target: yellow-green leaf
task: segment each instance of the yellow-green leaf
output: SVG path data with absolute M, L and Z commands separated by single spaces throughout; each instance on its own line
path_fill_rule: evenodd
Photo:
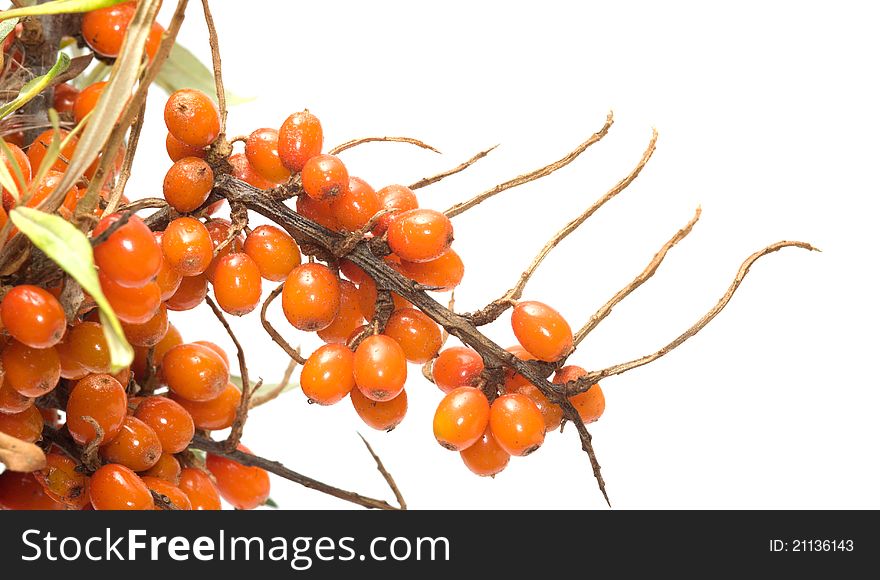
M 18 182 L 13 177 L 8 168 L 6 163 L 0 163 L 0 185 L 11 193 L 14 199 L 18 200 L 20 193 L 18 187 L 18 183 L 26 183 L 23 178 L 21 171 L 17 163 L 10 163 L 14 171 L 16 170 Z M 15 158 L 4 139 L 0 138 L 0 151 L 5 159 L 12 160 Z
M 56 0 L 52 2 L 8 10 L 0 13 L 0 21 L 28 16 L 50 15 L 54 14 L 75 13 L 87 12 L 123 3 L 128 0 Z
M 212 72 L 191 52 L 176 42 L 154 82 L 170 94 L 182 88 L 192 88 L 197 89 L 207 94 L 216 100 L 216 86 Z M 253 98 L 240 97 L 226 90 L 227 103 L 231 105 L 240 104 L 254 100 Z
M 0 43 L 2 43 L 6 38 L 14 29 L 18 22 L 18 18 L 13 18 L 0 22 Z
M 48 214 L 28 207 L 17 207 L 10 212 L 10 218 L 14 225 L 54 262 L 79 283 L 82 288 L 94 299 L 100 310 L 100 316 L 105 336 L 110 350 L 111 366 L 114 373 L 131 364 L 133 357 L 133 350 L 127 341 L 120 323 L 101 289 L 94 263 L 91 243 L 87 237 L 73 225 L 59 216 Z
M 64 53 L 59 53 L 56 62 L 50 70 L 44 75 L 38 76 L 31 80 L 22 87 L 17 97 L 0 107 L 0 119 L 4 118 L 15 111 L 28 102 L 45 89 L 55 77 L 67 70 L 71 61 L 70 56 Z

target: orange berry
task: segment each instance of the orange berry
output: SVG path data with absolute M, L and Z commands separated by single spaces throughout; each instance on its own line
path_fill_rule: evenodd
M 499 446 L 512 456 L 525 456 L 537 450 L 543 444 L 546 428 L 542 414 L 535 403 L 528 396 L 517 393 L 510 393 L 498 397 L 491 406 L 490 425 L 493 434 Z
M 146 475 L 140 477 L 149 490 L 166 497 L 172 505 L 173 505 L 179 510 L 192 510 L 192 504 L 187 494 L 175 485 L 165 479 Z
M 176 162 L 187 157 L 194 157 L 202 159 L 206 157 L 207 153 L 204 148 L 197 147 L 193 147 L 179 140 L 169 132 L 166 137 L 166 151 L 171 161 Z
M 158 461 L 162 451 L 162 447 L 156 432 L 148 425 L 134 416 L 126 416 L 120 429 L 116 436 L 100 448 L 101 455 L 106 461 L 123 465 L 135 471 L 143 471 L 151 467 Z
M 382 209 L 389 210 L 389 213 L 383 216 L 377 221 L 376 226 L 372 232 L 376 235 L 381 235 L 385 233 L 393 220 L 401 213 L 410 210 L 418 208 L 418 201 L 414 192 L 408 187 L 396 184 L 393 184 L 380 189 L 377 193 L 380 203 Z
M 58 184 L 64 175 L 61 171 L 49 170 L 40 181 L 35 184 L 31 184 L 32 195 L 25 205 L 27 207 L 34 208 L 38 208 L 44 200 L 56 190 Z M 76 187 L 72 186 L 65 196 L 65 202 L 68 206 L 73 205 L 75 210 L 75 203 L 71 201 L 71 197 L 78 203 L 79 194 Z M 96 216 L 98 214 L 96 209 Z
M 331 270 L 322 264 L 308 263 L 295 267 L 286 279 L 282 293 L 282 307 L 287 320 L 296 328 L 306 331 L 315 331 L 323 329 L 330 325 L 339 311 L 341 296 L 339 280 Z
M 189 467 L 181 470 L 180 481 L 178 487 L 184 492 L 190 501 L 193 510 L 221 510 L 220 496 L 214 483 L 205 471 L 197 468 Z
M 346 194 L 349 188 L 349 174 L 343 162 L 337 157 L 333 155 L 321 154 L 310 158 L 305 164 L 301 173 L 302 185 L 303 189 L 308 196 L 316 200 L 333 200 Z
M 90 503 L 90 485 L 89 476 L 77 470 L 79 466 L 76 461 L 62 453 L 54 451 L 46 454 L 46 467 L 33 473 L 34 477 L 43 488 L 48 496 L 70 508 L 78 511 Z
M 21 412 L 27 409 L 33 405 L 34 399 L 21 394 L 10 386 L 4 375 L 2 369 L 0 369 L 0 413 L 12 414 Z
M 413 308 L 403 308 L 393 312 L 387 322 L 384 334 L 391 337 L 400 344 L 408 361 L 418 364 L 422 364 L 434 358 L 442 345 L 442 339 L 439 325 L 422 312 Z
M 7 332 L 15 339 L 33 348 L 46 348 L 57 344 L 64 335 L 66 328 L 66 318 L 62 306 L 54 296 L 40 287 L 29 285 L 20 285 L 12 288 L 5 296 L 0 304 L 0 318 Z
M 171 94 L 166 103 L 164 111 L 164 117 L 167 129 L 176 139 L 192 147 L 203 148 L 211 144 L 217 137 L 220 131 L 220 114 L 216 104 L 208 95 L 196 89 L 181 89 Z
M 102 273 L 117 284 L 128 288 L 141 287 L 149 283 L 159 272 L 163 262 L 162 249 L 155 237 L 146 224 L 139 217 L 131 215 L 126 224 L 118 229 L 107 239 L 94 248 L 95 263 Z M 121 218 L 118 213 L 103 218 L 94 229 L 91 234 L 94 239 Z
M 513 330 L 518 340 L 526 350 L 540 360 L 554 362 L 572 350 L 573 338 L 571 328 L 562 316 L 555 310 L 543 303 L 534 301 L 520 302 L 514 307 L 511 318 Z
M 283 281 L 293 269 L 301 263 L 301 253 L 293 238 L 287 233 L 272 225 L 260 225 L 249 233 L 245 241 L 243 247 L 244 252 L 254 260 L 263 278 L 273 281 Z
M 270 490 L 270 482 L 268 473 L 262 468 L 243 465 L 231 459 L 214 455 L 209 453 L 206 458 L 206 467 L 215 478 L 218 491 L 223 498 L 235 508 L 244 510 L 253 509 L 265 503 L 269 496 Z M 249 452 L 244 446 L 239 445 L 239 450 Z
M 203 340 L 201 341 L 195 341 L 194 344 L 202 345 L 212 350 L 216 353 L 221 357 L 228 368 L 230 368 L 230 360 L 228 355 L 224 349 L 215 343 L 208 341 Z
M 511 369 L 506 369 L 504 387 L 507 390 L 511 390 L 530 384 L 528 379 Z M 519 359 L 525 361 L 535 360 L 536 358 L 519 345 L 515 345 L 506 349 Z
M 290 170 L 282 164 L 278 151 L 278 131 L 270 128 L 261 128 L 252 132 L 246 142 L 245 153 L 251 167 L 265 179 L 272 182 L 279 183 L 286 181 L 290 176 Z
M 244 242 L 244 238 L 241 233 L 235 234 L 227 244 L 226 242 L 233 230 L 231 221 L 221 218 L 211 220 L 204 225 L 208 231 L 212 242 L 214 255 L 211 263 L 205 273 L 209 281 L 213 281 L 214 272 L 219 261 L 224 257 L 232 253 L 241 252 Z M 221 250 L 220 246 L 225 243 L 225 245 Z
M 355 386 L 353 371 L 354 367 L 354 355 L 350 349 L 343 344 L 328 344 L 316 350 L 308 359 L 304 365 L 301 373 L 300 382 L 303 392 L 311 401 L 323 405 L 332 405 L 344 398 Z
M 40 440 L 42 436 L 43 426 L 43 419 L 41 414 L 35 406 L 32 405 L 21 412 L 9 414 L 5 413 L 0 413 L 0 432 L 29 443 L 34 443 Z
M 0 356 L 5 373 L 5 380 L 9 386 L 24 396 L 35 398 L 46 394 L 56 387 L 60 379 L 60 360 L 54 347 L 43 349 L 33 349 L 13 339 L 3 350 Z
M 77 382 L 71 391 L 66 408 L 67 418 L 67 428 L 76 443 L 83 446 L 96 438 L 95 428 L 84 417 L 91 417 L 103 431 L 101 442 L 110 442 L 119 432 L 127 414 L 127 399 L 125 390 L 115 378 L 105 374 L 93 374 Z
M 393 252 L 403 260 L 410 262 L 427 262 L 436 259 L 448 249 L 453 239 L 453 229 L 451 221 L 442 213 L 434 210 L 420 208 L 406 211 L 398 214 L 388 228 L 387 237 L 389 246 Z
M 55 347 L 59 358 L 62 378 L 69 379 L 80 379 L 91 373 L 109 373 L 111 367 L 109 350 L 101 324 L 94 322 L 84 321 L 70 328 L 64 339 Z
M 153 347 L 152 364 L 157 368 L 161 365 L 165 354 L 174 347 L 183 343 L 181 335 L 177 328 L 170 323 L 167 332 L 160 342 Z M 147 353 L 151 350 L 147 347 L 140 347 L 134 346 L 135 355 L 131 367 L 131 371 L 138 381 L 143 381 L 147 375 Z
M 284 122 L 278 132 L 278 142 L 277 149 L 281 160 L 285 167 L 294 172 L 300 172 L 307 161 L 320 153 L 323 146 L 323 133 L 321 124 L 317 117 L 306 110 L 289 116 Z
M 177 459 L 172 455 L 167 453 L 163 453 L 155 464 L 150 468 L 140 474 L 142 477 L 152 477 L 165 480 L 175 485 L 179 482 L 181 471 L 181 466 Z
M 214 272 L 213 279 L 214 294 L 218 305 L 227 313 L 238 316 L 246 314 L 254 310 L 260 301 L 262 289 L 260 270 L 255 262 L 246 253 L 232 253 L 220 259 Z
M 490 405 L 485 395 L 478 389 L 471 387 L 459 387 L 449 392 L 442 400 L 436 410 L 433 422 L 433 428 L 435 437 L 442 447 L 455 451 L 460 451 L 469 447 L 478 441 L 485 431 L 489 423 L 490 411 Z
M 159 309 L 147 322 L 140 324 L 133 324 L 123 323 L 122 325 L 126 338 L 131 345 L 145 347 L 150 347 L 156 345 L 164 336 L 168 328 L 168 323 L 167 310 L 164 305 L 160 305 Z
M 181 405 L 191 416 L 196 428 L 206 430 L 219 430 L 228 428 L 233 424 L 241 399 L 241 391 L 234 385 L 229 383 L 217 398 L 202 402 L 189 401 L 171 393 L 170 398 Z
M 339 311 L 329 326 L 317 332 L 318 336 L 326 343 L 344 343 L 351 334 L 363 321 L 357 295 L 357 289 L 353 283 L 347 280 L 340 280 L 340 302 Z
M 183 213 L 192 212 L 201 206 L 207 199 L 213 187 L 214 179 L 214 173 L 210 166 L 202 159 L 195 157 L 186 157 L 175 162 L 166 174 L 163 183 L 163 195 L 170 205 L 179 212 Z
M 232 175 L 238 179 L 247 183 L 258 189 L 264 190 L 273 188 L 279 184 L 269 180 L 264 177 L 255 170 L 244 153 L 235 153 L 228 158 L 228 161 L 233 168 Z
M 142 401 L 135 411 L 134 416 L 150 427 L 156 434 L 163 452 L 169 454 L 179 453 L 185 450 L 192 440 L 195 428 L 192 416 L 178 403 L 168 398 L 160 396 L 151 396 Z
M 83 89 L 77 96 L 72 108 L 75 124 L 81 123 L 86 116 L 94 109 L 108 82 L 96 82 Z
M 103 272 L 99 272 L 99 279 L 102 291 L 114 312 L 121 321 L 131 324 L 144 324 L 156 315 L 161 305 L 161 290 L 155 282 L 151 282 L 143 286 L 135 288 L 124 287 L 111 280 Z
M 109 57 L 117 57 L 121 51 L 127 29 L 134 15 L 135 9 L 134 3 L 128 2 L 117 5 L 87 12 L 83 16 L 81 28 L 83 38 L 92 49 L 99 54 Z
M 370 321 L 375 314 L 376 308 L 376 304 L 378 297 L 378 290 L 375 281 L 364 273 L 364 276 L 358 284 L 357 293 L 357 298 L 358 304 L 362 317 Z
M 29 147 L 27 154 L 31 167 L 34 173 L 38 172 L 46 155 L 48 149 L 55 137 L 55 130 L 50 128 L 39 135 Z M 69 139 L 66 145 L 61 148 L 59 156 L 50 168 L 64 174 L 75 152 L 78 142 L 78 138 L 74 136 Z M 69 131 L 61 129 L 58 132 L 58 139 L 59 145 L 68 137 Z
M 586 391 L 570 397 L 569 400 L 578 412 L 581 419 L 584 423 L 591 423 L 596 421 L 603 415 L 605 408 L 605 400 L 604 393 L 598 383 L 593 385 Z M 581 367 L 573 365 L 568 365 L 558 370 L 552 381 L 557 384 L 564 384 L 577 379 L 588 374 L 586 370 Z
M 547 432 L 557 429 L 560 425 L 563 417 L 563 412 L 561 407 L 553 403 L 533 384 L 529 383 L 508 389 L 508 392 L 518 393 L 526 396 L 530 398 L 541 412 Z
M 79 90 L 68 83 L 62 83 L 54 87 L 53 104 L 53 108 L 60 114 L 73 112 L 74 104 L 80 92 Z M 8 135 L 4 138 L 8 139 Z
M 332 206 L 332 200 L 316 200 L 306 195 L 299 195 L 296 201 L 296 211 L 303 216 L 315 222 L 328 229 L 336 231 L 342 229 Z
M 161 266 L 155 278 L 155 282 L 159 286 L 162 302 L 169 299 L 177 292 L 182 280 L 182 275 L 171 267 L 169 263 L 165 260 L 164 255 L 161 251 L 162 232 L 155 232 L 154 237 L 160 247 L 160 252 L 162 256 Z
M 354 377 L 356 385 L 363 395 L 374 401 L 386 401 L 394 398 L 403 390 L 407 376 L 406 356 L 400 345 L 392 338 L 382 335 L 372 335 L 363 340 L 355 351 L 354 360 Z
M 204 301 L 207 294 L 208 286 L 207 276 L 203 275 L 184 277 L 173 295 L 166 300 L 165 304 L 168 309 L 174 311 L 183 311 L 193 309 Z
M 460 257 L 453 249 L 449 248 L 436 259 L 426 262 L 413 262 L 401 261 L 399 268 L 402 274 L 415 281 L 426 286 L 435 287 L 438 292 L 450 291 L 461 283 L 464 273 L 464 265 Z
M 226 387 L 229 381 L 229 369 L 221 357 L 211 349 L 201 345 L 193 344 L 183 344 L 174 347 L 167 352 L 162 359 L 161 372 L 163 380 L 170 390 L 181 397 L 193 401 L 207 401 L 217 397 Z
M 366 425 L 377 430 L 389 431 L 393 429 L 402 421 L 406 414 L 408 406 L 407 394 L 405 390 L 392 399 L 384 401 L 374 401 L 366 397 L 357 389 L 353 389 L 350 394 L 352 404 L 357 414 Z
M 7 471 L 0 475 L 0 509 L 5 510 L 65 510 L 65 506 L 48 496 L 43 488 L 30 473 L 23 473 Z
M 381 210 L 379 199 L 374 189 L 363 180 L 357 177 L 350 177 L 347 190 L 341 190 L 331 203 L 331 208 L 334 216 L 342 229 L 352 232 L 356 231 L 365 226 L 372 217 Z
M 137 474 L 125 466 L 114 464 L 108 464 L 99 468 L 91 477 L 91 503 L 95 510 L 153 510 L 154 503 L 150 490 Z
M 459 453 L 466 467 L 478 476 L 493 476 L 504 470 L 509 462 L 510 456 L 498 443 L 491 430 L 488 426 L 482 436 L 473 444 Z
M 195 276 L 207 270 L 213 258 L 213 245 L 209 231 L 200 221 L 190 217 L 180 217 L 171 222 L 162 235 L 162 249 L 166 260 L 172 268 L 185 277 Z
M 480 377 L 485 367 L 482 357 L 475 351 L 466 347 L 451 347 L 442 351 L 434 361 L 432 367 L 432 376 L 436 385 L 445 393 L 462 386 L 475 386 L 476 382 Z
M 28 157 L 19 146 L 11 143 L 6 144 L 12 154 L 12 158 L 7 157 L 5 152 L 0 149 L 0 158 L 5 165 L 17 186 L 20 197 L 27 189 L 32 177 L 32 167 Z M 3 207 L 10 210 L 15 204 L 16 199 L 11 192 L 4 187 L 2 191 L 3 201 Z M 17 176 L 16 167 L 22 176 Z

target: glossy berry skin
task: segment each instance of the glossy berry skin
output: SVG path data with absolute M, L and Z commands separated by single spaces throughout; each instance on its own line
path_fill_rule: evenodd
M 385 233 L 393 220 L 401 213 L 410 210 L 415 209 L 419 207 L 418 200 L 414 192 L 408 187 L 397 184 L 393 184 L 376 191 L 380 202 L 381 208 L 389 211 L 389 213 L 383 216 L 377 221 L 376 226 L 372 232 L 376 235 L 381 235 Z
M 33 348 L 46 348 L 57 344 L 64 335 L 66 328 L 66 318 L 62 306 L 54 296 L 40 287 L 29 285 L 20 285 L 10 289 L 0 304 L 0 317 L 7 332 L 15 339 Z
M 132 346 L 151 347 L 159 343 L 167 331 L 169 323 L 167 313 L 167 308 L 161 304 L 156 313 L 147 322 L 140 324 L 132 324 L 122 323 L 123 328 L 126 338 Z M 105 371 L 91 371 L 94 372 L 107 372 Z
M 269 181 L 279 183 L 286 181 L 290 176 L 290 172 L 281 161 L 278 151 L 278 131 L 270 128 L 260 128 L 251 133 L 246 142 L 245 149 L 245 154 L 251 166 L 256 172 Z
M 403 260 L 410 262 L 427 262 L 437 258 L 448 249 L 453 239 L 453 228 L 450 220 L 443 213 L 429 209 L 420 208 L 406 211 L 398 214 L 389 227 L 387 234 L 388 244 L 392 251 Z
M 341 290 L 338 277 L 328 268 L 322 264 L 308 263 L 295 267 L 286 279 L 282 293 L 282 307 L 287 320 L 296 328 L 306 331 L 318 331 L 330 325 L 339 311 Z
M 528 380 L 520 374 L 508 368 L 505 372 L 504 389 L 511 390 L 530 384 Z M 519 345 L 515 345 L 505 349 L 517 358 L 523 361 L 537 360 L 534 356 Z
M 341 227 L 335 213 L 332 205 L 332 201 L 318 201 L 306 195 L 297 196 L 296 205 L 296 211 L 301 215 L 333 231 L 339 231 Z
M 63 340 L 55 347 L 60 361 L 62 378 L 79 380 L 89 374 L 109 373 L 111 367 L 109 350 L 101 324 L 89 321 L 83 321 L 69 329 Z
M 114 464 L 106 464 L 98 469 L 91 477 L 91 503 L 95 510 L 153 510 L 154 503 L 150 490 L 137 474 L 125 466 Z
M 333 155 L 321 154 L 310 158 L 303 167 L 301 174 L 303 189 L 308 196 L 318 201 L 333 200 L 347 193 L 349 188 L 349 174 L 343 162 L 337 157 Z
M 232 253 L 220 259 L 214 271 L 213 280 L 214 294 L 218 304 L 223 311 L 239 317 L 254 310 L 260 301 L 262 289 L 262 279 L 257 265 L 246 253 Z
M 48 129 L 40 134 L 28 148 L 27 154 L 31 168 L 36 175 L 39 169 L 50 145 L 55 137 L 55 133 L 54 129 Z M 65 172 L 76 150 L 78 142 L 78 137 L 71 137 L 66 144 L 61 147 L 60 155 L 52 165 L 51 169 L 63 173 Z M 62 129 L 58 131 L 58 137 L 59 145 L 65 141 L 70 132 Z
M 202 402 L 189 401 L 171 393 L 170 398 L 181 405 L 191 416 L 196 428 L 206 430 L 219 430 L 228 428 L 233 424 L 241 399 L 241 391 L 230 382 L 216 398 Z
M 347 280 L 340 280 L 340 302 L 339 311 L 329 326 L 317 332 L 320 339 L 327 343 L 344 343 L 352 333 L 363 321 L 361 310 L 358 300 L 357 289 L 353 283 Z
M 10 386 L 6 380 L 4 374 L 0 372 L 0 413 L 11 414 L 19 413 L 27 409 L 32 406 L 34 402 L 33 398 L 24 396 Z
M 72 111 L 73 111 L 75 124 L 79 124 L 94 109 L 108 82 L 97 82 L 85 88 L 79 93 L 74 102 Z
M 166 497 L 170 502 L 173 505 L 179 510 L 187 511 L 192 510 L 192 505 L 188 496 L 178 487 L 165 479 L 146 475 L 141 475 L 142 480 L 149 490 Z
M 67 83 L 63 83 L 55 86 L 53 98 L 53 106 L 59 114 L 66 113 L 72 113 L 76 99 L 80 93 L 78 89 Z M 9 136 L 4 137 L 8 143 Z
M 222 506 L 217 488 L 209 476 L 206 472 L 198 468 L 188 467 L 181 470 L 180 480 L 178 486 L 187 496 L 191 503 L 192 510 L 220 510 Z
M 300 172 L 309 159 L 319 154 L 323 146 L 323 132 L 321 124 L 317 117 L 306 110 L 289 116 L 284 122 L 278 132 L 278 152 L 283 165 L 293 172 Z
M 202 345 L 212 350 L 216 353 L 221 357 L 228 368 L 230 368 L 230 360 L 228 355 L 224 349 L 214 342 L 202 340 L 203 341 L 195 341 L 194 344 Z
M 65 454 L 58 452 L 51 452 L 46 454 L 46 467 L 33 473 L 34 477 L 43 488 L 48 496 L 64 505 L 70 509 L 79 510 L 86 506 L 90 501 L 90 480 L 88 475 L 77 471 L 78 464 Z
M 389 431 L 395 428 L 405 417 L 408 407 L 407 395 L 405 390 L 392 399 L 385 401 L 374 401 L 367 398 L 357 389 L 353 389 L 350 394 L 352 404 L 357 414 L 366 425 L 376 430 Z
M 167 227 L 162 236 L 162 249 L 165 259 L 172 268 L 185 277 L 199 275 L 207 270 L 213 258 L 213 244 L 208 230 L 200 221 L 189 217 L 183 217 L 173 220 Z
M 355 386 L 353 371 L 354 367 L 354 355 L 350 349 L 343 344 L 328 344 L 316 350 L 304 364 L 300 378 L 300 382 L 303 392 L 311 401 L 323 405 L 332 405 L 343 399 Z
M 34 349 L 16 341 L 12 340 L 3 350 L 0 356 L 5 373 L 5 380 L 9 386 L 24 396 L 34 398 L 47 394 L 57 386 L 61 370 L 59 357 L 54 347 L 43 349 Z
M 124 37 L 135 11 L 134 3 L 123 3 L 118 5 L 91 11 L 84 14 L 82 22 L 82 35 L 87 44 L 97 53 L 107 57 L 117 57 L 123 45 Z
M 102 374 L 98 375 L 90 375 L 76 383 L 71 391 L 66 409 L 67 417 L 67 428 L 76 443 L 83 446 L 96 438 L 96 430 L 84 417 L 88 416 L 95 420 L 103 432 L 102 443 L 111 441 L 119 432 L 127 414 L 127 398 L 125 390 L 116 379 L 109 375 Z
M 389 318 L 384 333 L 392 338 L 400 344 L 408 361 L 418 364 L 422 364 L 433 358 L 437 353 L 442 344 L 442 339 L 439 325 L 422 312 L 413 308 L 403 308 L 393 312 Z
M 33 405 L 20 412 L 12 414 L 0 413 L 0 432 L 4 433 L 11 436 L 29 443 L 34 443 L 40 440 L 42 436 L 43 424 L 43 417 L 37 408 Z
M 219 261 L 224 257 L 235 252 L 241 252 L 243 247 L 244 239 L 241 233 L 232 236 L 227 244 L 227 240 L 233 231 L 233 227 L 231 221 L 221 218 L 211 220 L 204 225 L 209 233 L 212 242 L 214 255 L 211 263 L 205 273 L 209 281 L 213 281 L 214 272 Z
M 162 452 L 169 454 L 179 453 L 185 450 L 192 440 L 195 428 L 192 416 L 179 404 L 169 398 L 158 396 L 147 397 L 138 407 L 133 415 L 154 430 L 161 445 Z
M 203 159 L 206 157 L 207 153 L 204 148 L 197 147 L 193 147 L 179 140 L 169 132 L 166 137 L 166 152 L 173 163 L 187 157 L 193 157 Z
M 156 368 L 160 367 L 166 353 L 174 347 L 183 343 L 181 334 L 173 324 L 169 324 L 169 327 L 165 335 L 153 349 L 152 363 Z M 150 348 L 144 347 L 134 347 L 135 355 L 131 365 L 131 372 L 137 380 L 142 382 L 147 377 L 147 354 Z
M 378 197 L 374 189 L 363 180 L 357 177 L 350 177 L 347 190 L 340 191 L 338 195 L 331 201 L 331 209 L 335 218 L 341 229 L 351 232 L 357 231 L 366 225 L 373 216 L 380 211 L 381 207 Z
M 103 274 L 120 286 L 131 288 L 142 287 L 151 281 L 158 273 L 162 265 L 162 249 L 150 229 L 139 217 L 132 215 L 125 224 L 118 229 L 105 241 L 94 248 L 95 263 Z M 91 235 L 95 238 L 121 218 L 120 214 L 113 214 L 103 218 L 94 229 Z
M 228 158 L 228 161 L 232 167 L 233 171 L 232 173 L 234 177 L 251 185 L 256 188 L 264 190 L 272 188 L 278 185 L 279 183 L 267 179 L 257 172 L 253 167 L 244 153 L 235 153 Z
M 7 471 L 0 475 L 0 510 L 65 510 L 65 506 L 48 496 L 43 488 L 30 473 L 22 473 Z
M 605 408 L 605 400 L 604 393 L 598 383 L 593 385 L 586 391 L 570 397 L 569 400 L 578 412 L 581 419 L 584 423 L 591 423 L 596 421 L 603 415 Z M 577 379 L 587 374 L 587 371 L 581 367 L 573 365 L 569 365 L 560 369 L 554 377 L 553 382 L 557 384 L 563 384 Z
M 183 277 L 177 289 L 173 295 L 165 301 L 165 305 L 169 310 L 176 311 L 183 311 L 193 309 L 204 301 L 207 294 L 208 286 L 208 280 L 206 275 L 202 274 L 203 275 Z
M 59 183 L 63 177 L 63 172 L 50 169 L 40 181 L 31 184 L 32 195 L 25 205 L 27 207 L 34 208 L 38 208 L 46 198 L 56 190 Z M 67 209 L 64 204 L 71 205 L 71 198 L 78 202 L 79 194 L 79 190 L 74 186 L 65 194 L 65 201 L 62 207 Z M 74 209 L 76 204 L 73 204 Z
M 513 310 L 511 319 L 514 333 L 522 346 L 530 353 L 540 360 L 550 362 L 554 362 L 572 350 L 573 344 L 573 338 L 571 328 L 565 320 L 557 311 L 543 303 L 535 301 L 524 301 L 518 303 Z
M 215 478 L 218 491 L 223 498 L 235 508 L 244 510 L 253 509 L 265 503 L 269 496 L 270 490 L 270 482 L 268 473 L 262 468 L 250 466 L 246 466 L 224 457 L 208 454 L 206 458 L 206 467 Z M 244 446 L 239 445 L 239 450 L 249 452 Z
M 120 429 L 114 438 L 100 448 L 101 455 L 107 462 L 121 464 L 135 471 L 143 471 L 155 465 L 162 453 L 162 447 L 156 432 L 148 425 L 134 416 L 126 416 Z
M 196 89 L 180 89 L 171 95 L 166 103 L 164 111 L 164 117 L 167 129 L 176 139 L 192 147 L 203 148 L 211 144 L 217 137 L 220 131 L 220 117 L 219 110 L 213 100 L 206 94 Z
M 398 343 L 392 338 L 382 335 L 373 335 L 364 339 L 356 349 L 354 359 L 354 378 L 357 387 L 366 398 L 376 401 L 386 401 L 394 398 L 402 392 L 407 378 L 407 366 L 405 353 Z
M 195 157 L 185 157 L 175 162 L 166 174 L 163 183 L 163 194 L 166 200 L 177 211 L 183 213 L 192 212 L 201 206 L 207 199 L 213 186 L 214 178 L 214 172 L 205 160 Z
M 173 268 L 165 259 L 163 252 L 162 257 L 162 263 L 159 271 L 156 276 L 155 281 L 160 289 L 160 295 L 163 302 L 172 297 L 178 290 L 182 281 L 182 275 Z M 161 249 L 161 232 L 156 232 L 155 237 Z
M 179 396 L 192 401 L 206 401 L 216 398 L 226 387 L 229 381 L 229 371 L 227 365 L 219 355 L 211 349 L 204 346 L 190 343 L 173 347 L 163 356 L 161 371 L 163 380 L 170 390 Z
M 177 459 L 172 454 L 163 453 L 155 465 L 140 474 L 143 477 L 152 477 L 165 480 L 177 486 L 180 479 L 181 467 Z
M 473 444 L 459 453 L 466 467 L 475 474 L 483 477 L 496 475 L 505 469 L 509 462 L 510 456 L 497 442 L 490 428 L 487 428 L 479 439 Z
M 541 412 L 547 432 L 555 430 L 560 426 L 563 416 L 563 412 L 561 407 L 553 403 L 533 384 L 529 383 L 508 390 L 508 392 L 518 393 L 529 397 L 535 404 Z
M 7 157 L 4 151 L 0 151 L 0 158 L 7 168 L 18 188 L 19 197 L 26 190 L 32 176 L 32 169 L 30 161 L 28 157 L 21 148 L 16 145 L 11 143 L 6 144 L 12 154 L 12 158 Z M 11 191 L 3 188 L 2 192 L 3 198 L 3 207 L 8 210 L 14 206 L 15 200 Z M 16 171 L 16 167 L 21 175 L 19 177 Z
M 297 245 L 291 236 L 277 227 L 270 225 L 261 225 L 251 231 L 244 242 L 243 249 L 245 253 L 253 259 L 259 269 L 261 276 L 269 281 L 283 281 L 293 269 L 301 263 L 301 254 Z
M 442 447 L 455 451 L 460 451 L 469 447 L 478 441 L 485 431 L 489 423 L 490 411 L 490 405 L 485 395 L 478 389 L 471 387 L 459 387 L 449 392 L 442 400 L 436 410 L 433 422 L 433 428 L 435 437 Z
M 145 324 L 156 315 L 161 305 L 161 290 L 154 281 L 137 288 L 122 287 L 99 271 L 99 279 L 102 291 L 119 319 L 124 322 L 131 324 Z
M 499 446 L 512 456 L 525 456 L 537 450 L 543 444 L 546 427 L 541 412 L 532 400 L 525 395 L 517 393 L 509 393 L 499 397 L 491 404 L 490 425 L 493 434 Z
M 440 352 L 438 357 L 434 361 L 432 367 L 432 376 L 436 385 L 445 393 L 449 393 L 453 389 L 464 386 L 474 386 L 484 369 L 484 363 L 482 357 L 475 351 L 466 347 L 450 347 Z
M 421 284 L 435 288 L 437 292 L 450 291 L 460 284 L 464 275 L 464 264 L 460 257 L 453 249 L 449 248 L 435 259 L 427 262 L 413 262 L 401 261 L 399 268 L 400 272 L 407 277 Z

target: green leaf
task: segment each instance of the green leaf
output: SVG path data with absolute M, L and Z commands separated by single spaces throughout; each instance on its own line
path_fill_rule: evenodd
M 0 185 L 11 193 L 14 198 L 18 201 L 20 194 L 18 187 L 18 183 L 26 183 L 20 168 L 17 163 L 10 163 L 16 175 L 14 176 L 10 172 L 7 163 L 0 163 Z M 4 139 L 0 138 L 0 151 L 7 161 L 15 158 Z
M 102 291 L 94 264 L 91 244 L 88 238 L 80 230 L 59 216 L 48 214 L 28 207 L 17 207 L 10 212 L 10 218 L 14 225 L 54 262 L 78 282 L 81 286 L 96 302 L 100 310 L 100 317 L 110 353 L 112 373 L 116 373 L 132 363 L 134 353 L 132 347 L 127 342 L 121 325 Z
M 15 111 L 28 102 L 45 89 L 55 77 L 67 70 L 71 61 L 70 56 L 64 53 L 59 53 L 56 62 L 50 70 L 44 75 L 34 78 L 24 85 L 16 98 L 0 107 L 0 119 L 4 118 Z
M 18 23 L 18 18 L 13 18 L 0 22 L 0 43 L 2 43 L 13 30 Z
M 279 508 L 279 505 L 270 497 L 268 498 L 267 498 L 263 505 L 264 505 L 270 508 L 277 509 Z
M 163 65 L 156 79 L 155 83 L 170 94 L 177 90 L 184 88 L 192 88 L 200 90 L 216 99 L 216 87 L 212 71 L 207 68 L 197 57 L 184 47 L 176 42 L 170 53 L 169 57 Z M 227 91 L 226 96 L 229 106 L 253 101 L 254 97 L 241 97 Z
M 0 21 L 28 16 L 48 15 L 55 14 L 87 12 L 123 3 L 128 0 L 56 0 L 52 2 L 8 10 L 0 13 Z

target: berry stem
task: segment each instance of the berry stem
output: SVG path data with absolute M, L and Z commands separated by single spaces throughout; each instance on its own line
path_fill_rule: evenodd
M 395 142 L 406 143 L 440 154 L 441 152 L 434 147 L 420 140 L 414 138 L 399 136 L 382 136 L 380 137 L 365 137 L 351 140 L 343 143 L 332 148 L 327 152 L 331 155 L 336 155 L 344 151 L 363 144 L 373 142 Z
M 488 154 L 500 145 L 497 144 L 489 148 L 479 152 L 468 160 L 451 169 L 433 176 L 424 178 L 408 186 L 412 191 L 435 183 L 445 178 L 458 173 L 466 169 L 488 155 Z

